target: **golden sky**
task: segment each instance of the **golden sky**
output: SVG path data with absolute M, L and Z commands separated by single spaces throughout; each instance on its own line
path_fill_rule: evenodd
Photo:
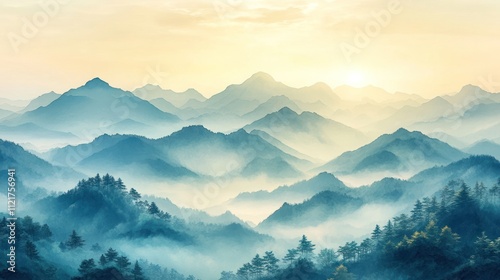
M 391 92 L 398 91 L 421 94 L 427 96 L 457 91 L 465 84 L 476 84 L 487 89 L 500 80 L 500 0 L 325 0 L 321 1 L 283 0 L 185 0 L 181 1 L 133 0 L 27 0 L 23 1 L 0 0 L 0 80 L 0 96 L 21 99 L 31 98 L 52 90 L 61 93 L 94 77 L 98 76 L 115 86 L 131 90 L 150 82 L 179 91 L 194 87 L 208 97 L 222 90 L 229 84 L 241 82 L 255 72 L 265 71 L 286 84 L 299 87 L 322 81 L 334 87 L 343 84 L 358 86 L 370 84 L 382 87 Z

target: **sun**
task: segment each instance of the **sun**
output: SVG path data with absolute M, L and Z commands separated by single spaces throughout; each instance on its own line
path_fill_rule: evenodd
M 357 70 L 353 70 L 348 73 L 346 81 L 347 84 L 354 87 L 361 87 L 366 86 L 366 79 L 365 74 L 361 71 Z

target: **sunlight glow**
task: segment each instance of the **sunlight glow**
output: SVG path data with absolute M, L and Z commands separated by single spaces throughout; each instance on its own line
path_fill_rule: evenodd
M 349 72 L 347 77 L 346 84 L 355 87 L 362 87 L 367 85 L 367 83 L 366 78 L 364 73 L 358 70 L 354 70 Z

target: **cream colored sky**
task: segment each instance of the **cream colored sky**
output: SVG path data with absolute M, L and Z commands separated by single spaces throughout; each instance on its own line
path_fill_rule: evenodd
M 498 89 L 500 80 L 500 1 L 494 0 L 329 0 L 319 1 L 201 0 L 165 1 L 149 0 L 72 0 L 58 1 L 54 0 L 30 1 L 0 0 L 0 63 L 0 96 L 20 99 L 31 98 L 52 90 L 60 93 L 78 86 L 96 75 L 115 86 L 131 90 L 149 82 L 180 91 L 192 86 L 207 96 L 213 95 L 232 83 L 239 83 L 257 71 L 268 72 L 278 80 L 293 86 L 305 86 L 322 80 L 333 87 L 345 83 L 355 85 L 373 84 L 391 91 L 404 91 L 428 96 L 460 90 L 461 86 L 470 83 Z M 383 10 L 390 14 L 390 20 L 378 23 L 374 15 Z M 360 32 L 368 37 L 368 41 L 356 44 L 355 37 Z M 40 7 L 40 3 L 52 3 L 48 12 Z M 29 25 L 34 23 L 37 31 L 29 30 Z M 346 50 L 351 51 L 352 55 L 346 55 Z M 388 9 L 392 5 L 398 9 Z

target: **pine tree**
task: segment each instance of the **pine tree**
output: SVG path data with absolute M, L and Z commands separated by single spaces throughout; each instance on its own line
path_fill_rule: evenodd
M 372 240 L 376 243 L 374 244 L 378 244 L 382 236 L 382 230 L 381 230 L 379 225 L 377 224 L 371 235 Z
M 424 218 L 423 205 L 420 200 L 417 200 L 412 211 L 411 210 L 412 216 L 411 214 L 411 219 L 414 225 L 418 227 L 423 222 Z
M 475 247 L 475 253 L 472 258 L 475 263 L 479 265 L 480 264 L 492 262 L 493 259 L 495 255 L 495 243 L 490 240 L 484 232 L 483 232 L 481 236 L 477 238 L 476 242 L 474 243 Z
M 118 178 L 115 184 L 115 186 L 118 190 L 122 192 L 126 192 L 126 187 L 123 182 L 121 178 Z
M 277 272 L 279 267 L 278 266 L 277 264 L 279 261 L 275 256 L 273 252 L 271 251 L 266 251 L 264 257 L 263 256 L 264 267 L 268 275 L 272 275 L 276 273 Z
M 39 253 L 34 243 L 29 240 L 28 240 L 25 245 L 25 248 L 26 254 L 30 260 L 39 260 L 40 258 Z
M 139 264 L 137 260 L 132 271 L 132 279 L 135 280 L 144 280 L 144 276 L 142 270 L 142 269 Z
M 150 204 L 148 209 L 148 213 L 152 215 L 156 215 L 160 213 L 160 211 L 155 202 L 151 202 L 151 204 Z
M 249 263 L 247 263 L 242 266 L 242 267 L 238 269 L 237 274 L 241 279 L 250 279 L 250 277 L 252 272 L 253 266 Z
M 107 173 L 107 174 L 104 175 L 102 179 L 102 184 L 104 188 L 109 189 L 112 187 L 113 187 L 114 182 L 114 178 Z
M 108 262 L 106 256 L 105 258 L 104 254 L 101 254 L 99 261 L 99 265 L 102 265 L 100 266 L 104 267 L 106 266 Z
M 426 205 L 425 210 L 424 208 L 426 222 L 437 218 L 437 214 L 439 209 L 439 207 L 436 196 L 432 196 L 432 197 L 428 205 Z
M 74 229 L 68 240 L 65 244 L 67 248 L 71 250 L 74 249 L 81 247 L 83 247 L 84 243 L 84 241 L 81 236 L 78 235 Z
M 463 182 L 460 189 L 456 195 L 453 201 L 452 205 L 453 209 L 459 211 L 460 214 L 468 213 L 476 208 L 476 203 L 470 194 L 470 190 L 468 186 L 464 183 Z M 470 218 L 468 217 L 463 217 L 466 218 Z
M 385 246 L 389 241 L 390 243 L 394 237 L 394 231 L 393 226 L 391 220 L 388 220 L 388 223 L 384 226 L 383 233 L 383 242 Z
M 23 230 L 28 237 L 32 240 L 38 240 L 39 230 L 40 232 L 40 227 L 39 223 L 34 223 L 32 217 L 28 216 L 25 216 L 22 220 L 22 226 Z
M 141 195 L 133 188 L 131 188 L 129 192 L 129 194 L 133 201 L 138 201 L 141 197 Z
M 116 262 L 118 268 L 123 271 L 127 270 L 127 269 L 131 264 L 129 260 L 126 256 L 120 256 L 118 257 L 117 257 L 115 262 Z
M 337 257 L 334 250 L 332 249 L 327 249 L 325 248 L 320 251 L 317 257 L 318 259 L 317 261 L 320 268 L 327 268 L 329 267 L 336 262 L 337 258 Z
M 105 254 L 105 255 L 107 262 L 111 262 L 115 261 L 118 256 L 118 252 L 115 250 L 111 248 L 109 248 Z
M 95 263 L 93 258 L 85 260 L 82 261 L 78 270 L 83 275 L 85 275 L 93 271 L 96 267 Z
M 45 224 L 41 227 L 39 235 L 40 239 L 45 240 L 47 240 L 51 238 L 52 237 L 52 233 L 48 225 L 46 224 Z
M 369 254 L 372 250 L 372 243 L 371 239 L 367 238 L 363 240 L 359 247 L 360 255 L 360 257 L 363 257 Z
M 102 185 L 102 180 L 99 174 L 97 174 L 94 178 L 94 183 L 96 187 L 101 187 Z
M 264 262 L 262 258 L 261 258 L 258 253 L 252 260 L 251 263 L 252 267 L 251 272 L 254 276 L 260 277 L 262 274 L 264 270 Z
M 290 262 L 290 265 L 292 265 L 294 261 L 295 261 L 298 254 L 298 250 L 296 249 L 289 249 L 283 260 L 286 262 Z
M 311 241 L 310 242 L 304 234 L 299 242 L 299 244 L 297 248 L 298 252 L 300 252 L 302 258 L 307 258 L 311 257 L 312 254 L 315 246 Z
M 487 191 L 485 186 L 484 186 L 483 182 L 477 183 L 477 181 L 474 190 L 474 198 L 481 202 L 485 200 L 486 191 Z
M 397 237 L 400 238 L 407 234 L 410 234 L 411 226 L 411 222 L 407 215 L 405 213 L 393 218 L 394 222 L 394 230 Z

